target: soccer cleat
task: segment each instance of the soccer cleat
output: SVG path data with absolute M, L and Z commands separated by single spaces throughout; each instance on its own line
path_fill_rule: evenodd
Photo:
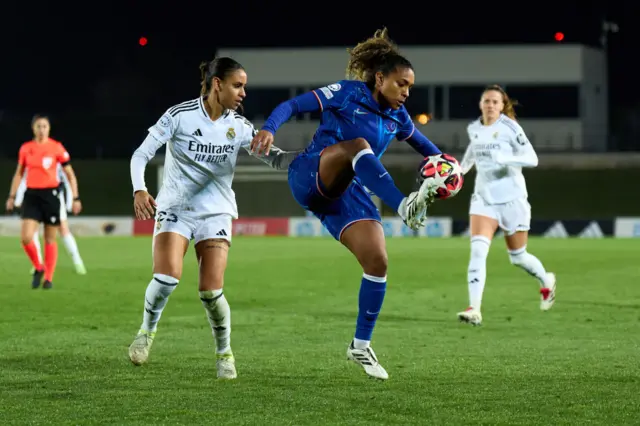
M 540 309 L 544 311 L 550 310 L 555 302 L 556 284 L 556 277 L 554 273 L 548 272 L 546 275 L 546 286 L 540 289 L 541 297 Z
M 51 281 L 47 280 L 45 280 L 42 287 L 44 289 L 51 289 L 53 287 L 53 283 Z
M 32 289 L 36 289 L 40 287 L 41 282 L 44 275 L 44 269 L 39 271 L 35 270 L 34 270 L 33 274 L 32 285 Z
M 422 184 L 419 190 L 411 193 L 403 199 L 399 208 L 398 212 L 405 223 L 410 229 L 417 230 L 423 226 L 427 216 L 427 207 L 433 202 L 436 191 L 435 186 L 431 179 L 425 179 Z
M 217 361 L 216 362 L 217 374 L 217 378 L 220 379 L 229 380 L 237 378 L 237 373 L 235 365 L 235 359 L 233 354 L 231 350 L 221 354 L 216 354 Z
M 149 352 L 154 340 L 156 332 L 149 332 L 141 329 L 138 333 L 133 342 L 129 348 L 129 355 L 130 359 L 133 364 L 138 366 L 143 364 L 148 360 Z
M 457 316 L 460 321 L 466 323 L 470 324 L 474 326 L 480 326 L 482 323 L 482 317 L 481 312 L 470 307 L 463 311 L 458 313 Z
M 79 262 L 79 263 L 74 264 L 75 269 L 77 274 L 80 275 L 86 275 L 87 272 L 83 262 Z
M 364 369 L 366 374 L 374 378 L 382 380 L 387 380 L 389 376 L 385 369 L 380 365 L 372 348 L 369 347 L 365 349 L 356 349 L 352 341 L 347 350 L 347 359 L 361 365 Z

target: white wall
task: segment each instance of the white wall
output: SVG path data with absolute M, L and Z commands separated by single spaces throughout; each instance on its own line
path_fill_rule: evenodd
M 539 84 L 550 83 L 576 83 L 582 81 L 583 75 L 582 46 L 560 45 L 547 45 L 543 46 L 524 45 L 520 46 L 489 47 L 471 46 L 441 47 L 406 47 L 401 50 L 413 64 L 416 72 L 416 85 L 439 84 L 477 84 L 484 85 L 496 82 L 501 84 L 534 82 Z M 240 48 L 220 49 L 217 56 L 231 56 L 242 64 L 248 72 L 250 85 L 254 87 L 278 86 L 282 87 L 301 86 L 321 86 L 344 78 L 348 55 L 345 48 L 273 49 L 244 49 Z

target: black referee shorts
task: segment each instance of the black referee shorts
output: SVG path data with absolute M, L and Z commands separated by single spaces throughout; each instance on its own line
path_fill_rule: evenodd
M 27 189 L 24 198 L 22 205 L 22 219 L 28 219 L 35 220 L 46 225 L 60 226 L 60 215 L 61 203 L 59 197 L 60 192 L 59 188 L 53 188 L 51 189 Z

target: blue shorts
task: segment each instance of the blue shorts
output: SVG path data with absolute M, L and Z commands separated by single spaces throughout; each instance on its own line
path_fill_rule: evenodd
M 340 241 L 342 232 L 355 222 L 366 220 L 373 220 L 381 223 L 381 215 L 363 184 L 354 179 L 342 195 L 337 198 L 328 198 L 319 177 L 318 173 L 321 153 L 301 153 L 290 165 L 288 171 L 288 181 L 293 195 L 296 200 L 304 209 L 313 213 L 336 240 Z

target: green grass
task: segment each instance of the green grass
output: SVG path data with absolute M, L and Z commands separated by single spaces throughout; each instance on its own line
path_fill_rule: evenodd
M 232 308 L 232 340 L 240 377 L 234 382 L 216 382 L 213 342 L 197 292 L 195 260 L 192 249 L 187 256 L 184 276 L 164 313 L 148 365 L 136 368 L 128 362 L 127 349 L 141 322 L 144 291 L 151 274 L 150 239 L 86 238 L 78 240 L 90 274 L 76 277 L 62 248 L 53 291 L 30 290 L 29 264 L 16 239 L 0 238 L 0 269 L 3 279 L 0 295 L 0 424 L 174 424 L 255 425 L 384 424 L 403 425 L 426 424 L 637 424 L 640 418 L 640 377 L 638 360 L 640 333 L 639 241 L 601 240 L 532 240 L 528 246 L 558 277 L 558 300 L 553 310 L 540 313 L 537 284 L 525 273 L 510 265 L 501 240 L 494 241 L 483 308 L 484 326 L 476 328 L 457 323 L 455 313 L 467 306 L 466 269 L 469 242 L 463 239 L 389 240 L 390 280 L 386 299 L 372 345 L 391 377 L 386 383 L 371 380 L 356 366 L 345 361 L 345 349 L 353 334 L 361 270 L 348 252 L 331 239 L 235 238 L 224 289 Z

